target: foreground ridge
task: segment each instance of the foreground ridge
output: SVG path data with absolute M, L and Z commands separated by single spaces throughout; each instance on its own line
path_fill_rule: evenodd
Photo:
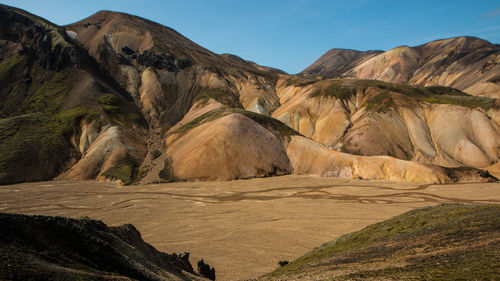
M 437 206 L 416 209 L 383 222 L 369 226 L 360 231 L 348 234 L 315 249 L 300 258 L 261 278 L 265 280 L 329 280 L 333 278 L 337 280 L 471 280 L 479 279 L 494 280 L 500 279 L 500 206 L 496 205 L 458 204 L 445 204 Z
M 64 217 L 34 216 L 1 213 L 0 218 L 0 279 L 5 280 L 132 280 L 206 280 L 196 275 L 189 261 L 189 253 L 179 254 L 167 254 L 159 251 L 143 241 L 140 234 L 134 226 L 130 224 L 110 228 L 100 221 L 93 220 L 88 218 L 72 219 Z

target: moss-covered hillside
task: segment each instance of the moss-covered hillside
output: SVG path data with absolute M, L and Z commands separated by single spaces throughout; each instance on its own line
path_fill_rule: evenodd
M 267 275 L 263 279 L 290 280 L 304 280 L 308 279 L 321 280 L 500 280 L 500 205 L 475 205 L 445 204 L 411 211 L 383 222 L 372 225 L 360 231 L 348 234 L 315 249 L 293 262 Z

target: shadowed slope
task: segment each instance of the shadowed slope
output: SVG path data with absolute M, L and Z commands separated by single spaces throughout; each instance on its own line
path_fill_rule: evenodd
M 117 227 L 108 227 L 104 223 L 86 218 L 78 220 L 60 217 L 36 216 L 30 216 L 14 214 L 0 214 L 0 279 L 13 280 L 184 280 L 203 280 L 196 276 L 188 259 L 189 255 L 171 255 L 160 252 L 142 240 L 140 233 L 130 224 Z
M 112 127 L 125 133 L 139 136 L 143 133 L 144 121 L 135 107 L 129 94 L 118 86 L 115 82 L 86 51 L 73 41 L 63 29 L 24 11 L 1 5 L 0 47 L 0 80 L 2 84 L 0 91 L 0 173 L 0 184 L 24 181 L 49 180 L 60 174 L 77 162 L 100 132 Z M 90 172 L 95 177 L 100 176 L 111 166 L 125 157 L 129 158 L 132 166 L 136 166 L 143 153 L 143 142 L 134 142 L 132 150 L 122 146 L 122 155 L 116 155 L 111 148 L 109 154 L 102 157 L 103 161 L 114 155 L 116 159 L 109 162 L 109 166 L 94 166 Z M 125 123 L 127 128 L 122 128 Z

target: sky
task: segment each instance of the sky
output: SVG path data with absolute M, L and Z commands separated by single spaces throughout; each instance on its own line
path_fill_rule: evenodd
M 292 74 L 300 72 L 330 49 L 339 48 L 361 50 L 388 50 L 401 45 L 416 46 L 434 40 L 458 36 L 476 36 L 494 43 L 500 43 L 500 1 L 496 0 L 429 0 L 338 0 L 255 0 L 251 1 L 235 0 L 186 0 L 182 1 L 166 0 L 161 1 L 147 0 L 16 0 L 0 0 L 0 3 L 9 5 L 23 9 L 61 25 L 72 23 L 87 17 L 100 10 L 110 10 L 129 13 L 143 17 L 173 28 L 194 42 L 216 53 L 230 53 L 266 66 L 278 68 Z

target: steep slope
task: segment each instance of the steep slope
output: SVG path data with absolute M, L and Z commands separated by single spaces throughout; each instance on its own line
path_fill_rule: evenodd
M 468 205 L 447 204 L 414 210 L 386 221 L 369 226 L 360 231 L 348 234 L 314 249 L 302 257 L 262 278 L 264 280 L 345 280 L 474 280 L 478 279 L 495 280 L 500 279 L 500 207 L 496 205 Z
M 145 142 L 139 138 L 145 134 L 145 123 L 135 107 L 129 94 L 118 86 L 116 82 L 111 78 L 85 50 L 76 44 L 64 30 L 42 19 L 21 10 L 0 5 L 0 20 L 0 79 L 1 83 L 0 98 L 0 183 L 10 183 L 22 181 L 49 180 L 60 174 L 73 165 L 93 146 L 93 142 L 101 135 L 113 131 L 124 136 L 133 136 L 136 142 L 123 142 L 107 148 L 106 154 L 100 155 L 100 162 L 88 169 L 93 178 L 104 178 L 124 159 L 129 159 L 128 167 L 133 170 L 140 162 L 145 150 Z M 130 180 L 130 176 L 121 180 L 125 181 Z
M 428 87 L 422 88 L 371 80 L 342 79 L 310 80 L 295 78 L 288 78 L 278 81 L 277 90 L 281 105 L 272 115 L 298 132 L 332 149 L 349 153 L 369 156 L 386 155 L 402 159 L 434 164 L 447 167 L 468 167 L 485 168 L 498 162 L 500 155 L 500 125 L 498 117 L 500 112 L 500 100 L 471 96 L 452 88 L 442 87 Z
M 453 87 L 473 95 L 500 98 L 500 86 L 498 78 L 500 74 L 500 45 L 490 43 L 482 39 L 471 37 L 459 37 L 435 41 L 415 47 L 401 46 L 374 56 L 366 52 L 349 51 L 354 55 L 348 56 L 335 52 L 326 54 L 302 72 L 329 77 L 346 77 L 364 79 L 372 79 L 396 83 L 405 83 L 418 86 L 448 86 Z
M 329 77 L 341 77 L 345 73 L 349 71 L 353 68 L 378 55 L 379 54 L 383 53 L 383 51 L 374 50 L 372 51 L 365 51 L 363 52 L 354 50 L 344 49 L 331 49 L 317 60 L 310 66 L 305 69 L 300 73 L 305 74 L 314 74 Z
M 72 219 L 60 217 L 32 216 L 13 214 L 0 214 L 0 279 L 5 280 L 207 280 L 196 275 L 189 261 L 189 254 L 168 254 L 158 251 L 153 247 L 142 240 L 141 235 L 134 226 L 129 224 L 116 227 L 108 227 L 104 223 L 86 218 L 78 219 Z

